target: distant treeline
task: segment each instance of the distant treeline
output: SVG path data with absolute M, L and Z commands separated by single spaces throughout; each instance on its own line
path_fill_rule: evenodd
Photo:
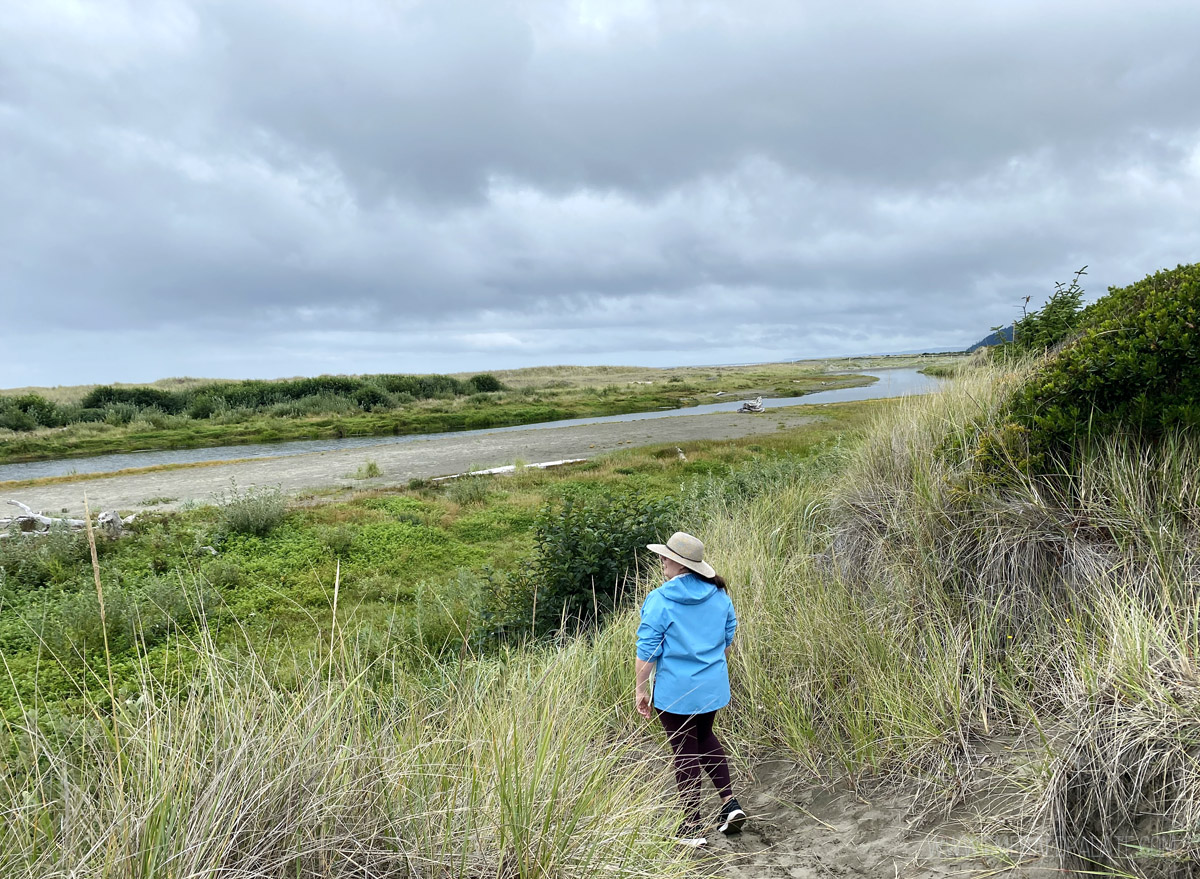
M 174 416 L 203 419 L 238 410 L 288 417 L 354 411 L 378 411 L 396 408 L 420 399 L 448 398 L 505 389 L 495 376 L 485 373 L 463 380 L 444 375 L 405 375 L 385 374 L 359 377 L 327 376 L 280 381 L 251 380 L 205 384 L 184 390 L 172 391 L 146 387 L 97 386 L 78 403 L 57 404 L 36 394 L 0 397 L 0 428 L 19 431 L 89 422 L 123 424 L 145 415 Z

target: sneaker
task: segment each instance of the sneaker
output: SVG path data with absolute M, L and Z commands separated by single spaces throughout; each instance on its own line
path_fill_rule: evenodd
M 697 848 L 707 845 L 707 839 L 704 832 L 704 827 L 700 821 L 686 819 L 680 824 L 677 834 L 677 840 L 681 845 Z
M 740 806 L 735 798 L 731 798 L 723 804 L 718 820 L 718 830 L 727 835 L 740 833 L 747 816 L 745 811 Z

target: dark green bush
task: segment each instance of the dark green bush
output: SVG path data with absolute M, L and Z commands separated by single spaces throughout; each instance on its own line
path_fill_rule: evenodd
M 6 407 L 0 409 L 0 428 L 15 431 L 32 431 L 38 426 L 34 418 L 19 409 Z
M 0 396 L 0 427 L 12 430 L 32 430 L 39 426 L 56 427 L 66 423 L 63 419 L 64 413 L 56 404 L 36 394 L 27 394 L 18 396 Z
M 125 425 L 136 419 L 140 411 L 135 404 L 124 402 L 115 402 L 104 405 L 104 419 L 105 423 L 115 426 Z
M 503 390 L 504 386 L 494 375 L 487 373 L 481 373 L 471 377 L 468 382 L 475 391 L 480 392 L 491 392 Z
M 353 400 L 365 411 L 392 408 L 394 404 L 390 395 L 375 385 L 366 384 L 353 392 Z
M 224 414 L 224 421 L 245 420 L 245 416 L 265 412 L 285 417 L 393 409 L 419 399 L 441 399 L 504 389 L 502 384 L 490 374 L 480 374 L 466 381 L 443 375 L 386 375 L 360 377 L 326 376 L 278 381 L 249 380 L 206 384 L 183 391 L 168 391 L 155 388 L 101 386 L 90 391 L 78 405 L 58 406 L 35 395 L 0 397 L 0 428 L 25 431 L 41 426 L 57 426 L 86 421 L 103 421 L 119 426 L 144 417 L 170 425 L 159 413 L 170 416 L 183 415 L 198 420 Z
M 187 411 L 188 416 L 194 419 L 206 419 L 217 413 L 222 408 L 219 399 L 209 393 L 194 397 L 188 404 Z
M 83 408 L 105 408 L 113 404 L 128 404 L 138 409 L 156 407 L 170 414 L 177 414 L 183 411 L 185 407 L 183 395 L 148 387 L 124 387 L 100 386 L 89 392 L 81 402 Z
M 493 602 L 484 614 L 493 634 L 501 637 L 529 633 L 539 636 L 557 632 L 574 633 L 590 628 L 633 598 L 629 580 L 636 574 L 638 558 L 647 543 L 660 541 L 670 534 L 677 510 L 671 501 L 628 494 L 570 492 L 558 503 L 546 505 L 535 522 L 535 550 L 529 562 L 510 575 L 492 577 L 489 591 Z
M 1084 442 L 1120 433 L 1151 441 L 1174 429 L 1200 428 L 1200 288 L 1200 263 L 1157 273 L 1127 287 L 1114 289 L 1082 312 L 1076 337 L 1042 366 L 1010 400 L 1008 421 L 981 441 L 980 459 L 987 465 L 999 465 L 1007 457 L 1026 470 L 1045 471 Z

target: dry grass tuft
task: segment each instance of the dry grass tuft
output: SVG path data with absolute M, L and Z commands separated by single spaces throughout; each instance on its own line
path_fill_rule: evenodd
M 1146 667 L 1142 682 L 1112 681 L 1086 702 L 1072 737 L 1056 766 L 1046 795 L 1053 842 L 1064 868 L 1072 871 L 1171 879 L 1195 876 L 1200 859 L 1200 678 L 1192 665 L 1181 657 L 1162 658 Z

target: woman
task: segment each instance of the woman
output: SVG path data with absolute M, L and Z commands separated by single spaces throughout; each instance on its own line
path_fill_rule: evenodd
M 721 833 L 738 833 L 747 816 L 733 796 L 727 757 L 712 728 L 716 711 L 730 702 L 727 658 L 738 622 L 724 581 L 703 558 L 703 543 L 689 533 L 677 532 L 664 544 L 651 544 L 646 547 L 660 556 L 667 581 L 648 595 L 641 609 L 641 621 L 637 633 L 636 708 L 648 720 L 653 707 L 667 735 L 673 754 L 676 780 L 686 811 L 680 830 L 681 842 L 695 846 L 706 845 L 705 824 L 700 811 L 701 767 L 710 778 L 723 800 L 716 826 Z M 655 677 L 652 701 L 649 686 L 652 671 Z

